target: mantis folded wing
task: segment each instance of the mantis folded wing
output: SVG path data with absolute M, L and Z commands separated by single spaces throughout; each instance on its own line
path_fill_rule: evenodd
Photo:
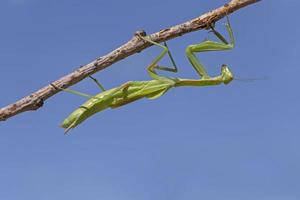
M 203 66 L 196 57 L 194 53 L 210 51 L 218 51 L 229 50 L 233 48 L 235 43 L 232 30 L 227 16 L 227 22 L 226 27 L 229 34 L 230 40 L 229 42 L 218 32 L 211 26 L 212 31 L 221 42 L 217 42 L 208 40 L 198 44 L 190 45 L 186 48 L 186 56 L 197 73 L 200 77 L 200 79 L 186 79 L 165 77 L 158 75 L 155 69 L 173 72 L 177 72 L 177 67 L 166 43 L 162 45 L 153 41 L 148 37 L 144 37 L 140 36 L 141 39 L 154 45 L 161 47 L 163 50 L 152 62 L 147 68 L 148 73 L 153 80 L 147 81 L 130 81 L 120 86 L 105 91 L 102 86 L 95 78 L 91 77 L 93 79 L 103 92 L 93 96 L 79 92 L 67 89 L 61 89 L 68 92 L 89 98 L 87 101 L 74 111 L 62 122 L 61 126 L 65 129 L 65 133 L 75 127 L 94 114 L 108 108 L 116 108 L 145 97 L 151 99 L 155 99 L 166 93 L 170 88 L 184 86 L 203 86 L 218 85 L 222 83 L 227 84 L 233 80 L 233 75 L 227 66 L 223 64 L 221 70 L 221 75 L 214 77 L 210 77 Z M 159 66 L 158 63 L 167 53 L 170 58 L 174 68 Z

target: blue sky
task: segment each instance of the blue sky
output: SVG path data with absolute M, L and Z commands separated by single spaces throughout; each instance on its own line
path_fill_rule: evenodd
M 66 116 L 86 100 L 67 93 L 61 93 L 48 100 L 43 108 L 35 112 L 26 112 L 0 124 L 0 199 L 10 200 L 23 199 L 62 199 L 149 200 L 182 199 L 231 200 L 250 199 L 263 200 L 300 199 L 300 180 L 299 92 L 298 81 L 300 72 L 298 55 L 300 51 L 299 41 L 300 28 L 297 24 L 299 1 L 264 1 L 233 13 L 230 17 L 236 40 L 236 47 L 233 51 L 204 53 L 198 56 L 212 75 L 218 74 L 222 63 L 228 64 L 236 76 L 242 78 L 267 78 L 251 82 L 235 81 L 226 86 L 191 88 L 175 88 L 162 97 L 153 101 L 145 99 L 115 110 L 107 110 L 94 116 L 65 136 L 59 125 Z M 210 1 L 130 1 L 62 0 L 58 1 L 16 0 L 1 0 L 0 5 L 0 67 L 1 107 L 13 102 L 68 73 L 99 56 L 103 55 L 127 41 L 136 30 L 143 29 L 150 33 L 185 21 L 226 3 L 222 0 Z M 119 62 L 95 75 L 107 88 L 115 87 L 129 80 L 149 80 L 145 68 L 161 50 L 154 46 L 142 52 Z M 198 31 L 173 40 L 168 43 L 180 69 L 177 77 L 193 78 L 197 77 L 184 54 L 185 46 L 203 41 L 205 37 L 215 38 L 206 31 Z M 91 80 L 84 80 L 71 88 L 94 95 L 100 91 Z M 217 23 L 217 29 L 224 33 L 224 20 Z

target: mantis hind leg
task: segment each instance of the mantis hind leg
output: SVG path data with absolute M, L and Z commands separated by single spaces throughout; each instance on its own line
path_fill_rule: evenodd
M 234 46 L 234 39 L 232 30 L 229 21 L 228 16 L 227 18 L 227 22 L 226 26 L 228 33 L 230 37 L 230 42 L 226 42 L 228 41 L 218 32 L 212 27 L 212 31 L 221 42 L 217 42 L 208 40 L 204 42 L 197 44 L 193 45 L 189 45 L 186 49 L 186 55 L 192 66 L 202 79 L 209 79 L 211 78 L 208 74 L 203 66 L 195 55 L 195 53 L 201 52 L 212 51 L 218 51 L 229 50 L 233 48 Z M 225 72 L 228 73 L 228 72 L 232 73 L 230 71 L 226 65 L 222 65 L 222 75 L 226 75 Z M 231 74 L 229 75 L 231 76 L 233 75 Z
M 141 37 L 141 39 L 159 47 L 163 48 L 163 50 L 152 62 L 147 68 L 147 70 L 151 78 L 152 77 L 154 79 L 161 79 L 162 77 L 163 76 L 159 76 L 155 70 L 156 69 L 164 71 L 175 72 L 179 71 L 178 70 L 175 61 L 172 56 L 171 52 L 170 52 L 166 42 L 164 42 L 164 45 L 162 45 L 158 43 L 153 41 L 147 37 Z M 167 53 L 173 65 L 173 67 L 171 67 L 159 66 L 158 63 Z M 165 78 L 164 76 L 163 78 Z
M 94 96 L 80 92 L 74 90 L 62 88 L 54 85 L 55 84 L 50 83 L 51 86 L 58 90 L 60 90 L 74 94 L 80 96 L 87 98 L 94 98 Z
M 73 90 L 69 89 L 62 88 L 54 85 L 55 84 L 50 83 L 50 85 L 56 89 L 71 93 L 73 94 L 87 98 L 96 98 L 93 96 L 88 94 Z M 97 79 L 91 76 L 88 77 L 91 78 L 98 86 L 102 91 L 107 91 L 104 88 Z
M 90 75 L 89 78 L 91 78 L 97 85 L 102 91 L 106 91 L 104 87 L 103 87 L 101 83 L 100 85 L 100 82 L 95 78 Z

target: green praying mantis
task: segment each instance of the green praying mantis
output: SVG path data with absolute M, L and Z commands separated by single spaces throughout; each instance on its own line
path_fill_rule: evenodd
M 209 86 L 223 84 L 221 83 L 228 84 L 233 80 L 233 75 L 227 65 L 223 64 L 221 68 L 221 74 L 214 77 L 209 76 L 204 67 L 199 61 L 194 53 L 210 51 L 218 51 L 229 50 L 234 48 L 235 43 L 232 29 L 228 17 L 225 25 L 229 35 L 230 40 L 229 42 L 218 32 L 211 26 L 211 32 L 213 32 L 220 41 L 216 42 L 216 41 L 207 40 L 198 44 L 189 45 L 186 49 L 186 55 L 189 61 L 197 73 L 200 77 L 200 79 L 188 79 L 174 78 L 161 76 L 154 70 L 162 70 L 172 72 L 177 72 L 177 67 L 166 43 L 162 45 L 151 40 L 151 38 L 146 36 L 139 36 L 143 41 L 148 42 L 163 49 L 161 53 L 157 56 L 147 68 L 147 71 L 152 80 L 146 81 L 130 81 L 125 83 L 118 87 L 107 90 L 105 90 L 98 80 L 90 76 L 94 82 L 98 85 L 102 92 L 94 96 L 68 89 L 58 88 L 65 91 L 88 98 L 88 100 L 73 112 L 62 122 L 61 127 L 65 129 L 65 133 L 74 128 L 91 116 L 108 108 L 117 108 L 145 97 L 149 99 L 155 99 L 163 95 L 171 88 L 185 86 Z M 167 53 L 174 67 L 169 67 L 159 66 L 158 63 Z M 53 85 L 56 89 L 57 87 Z

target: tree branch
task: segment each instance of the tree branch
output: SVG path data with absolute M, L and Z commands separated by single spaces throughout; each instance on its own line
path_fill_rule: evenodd
M 97 59 L 79 68 L 73 72 L 53 82 L 54 85 L 61 88 L 67 88 L 77 83 L 87 77 L 113 64 L 114 63 L 131 55 L 142 51 L 151 45 L 150 43 L 146 43 L 135 35 L 132 39 L 118 48 L 104 56 Z M 207 28 L 209 25 L 214 23 L 225 16 L 241 8 L 259 1 L 261 0 L 231 0 L 229 3 L 225 5 L 186 22 L 157 32 L 150 35 L 152 41 L 163 42 L 190 32 Z M 0 109 L 0 121 L 4 121 L 9 118 L 25 111 L 36 110 L 43 105 L 44 101 L 60 91 L 49 84 L 48 85 L 10 105 Z

